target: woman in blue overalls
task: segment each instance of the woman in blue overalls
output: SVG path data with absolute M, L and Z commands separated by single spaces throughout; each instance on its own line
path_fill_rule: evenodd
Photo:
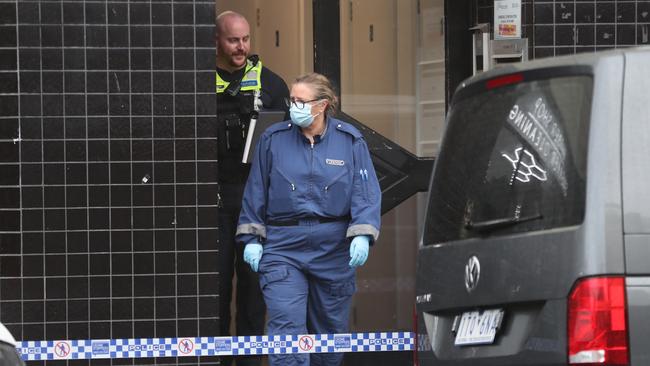
M 381 193 L 365 140 L 356 128 L 331 116 L 337 109 L 337 99 L 327 78 L 314 73 L 299 77 L 291 87 L 290 110 L 291 120 L 273 125 L 264 132 L 259 141 L 245 189 L 237 232 L 237 239 L 245 244 L 244 260 L 260 273 L 260 283 L 268 311 L 268 335 L 347 333 L 352 294 L 355 292 L 355 268 L 365 263 L 370 245 L 379 238 Z M 309 365 L 339 365 L 342 359 L 341 353 L 272 355 L 268 358 L 272 366 Z

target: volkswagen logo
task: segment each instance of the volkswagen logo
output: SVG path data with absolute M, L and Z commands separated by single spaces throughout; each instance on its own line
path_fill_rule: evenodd
M 480 275 L 480 264 L 478 258 L 475 256 L 471 256 L 468 261 L 465 267 L 465 286 L 467 291 L 469 292 L 473 291 L 476 287 L 478 283 Z

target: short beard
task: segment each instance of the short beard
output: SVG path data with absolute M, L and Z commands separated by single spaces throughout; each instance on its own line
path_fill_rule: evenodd
M 234 68 L 241 68 L 245 66 L 246 64 L 246 58 L 242 64 L 235 63 L 234 58 L 230 58 L 229 61 L 229 65 L 233 67 Z

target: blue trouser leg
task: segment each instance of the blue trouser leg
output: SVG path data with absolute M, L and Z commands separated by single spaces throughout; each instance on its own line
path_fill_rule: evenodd
M 345 333 L 349 332 L 349 315 L 353 289 L 352 283 L 348 282 L 351 286 L 339 286 L 320 280 L 312 280 L 310 283 L 310 289 L 308 307 L 308 313 L 309 333 L 322 334 Z M 311 361 L 310 366 L 339 366 L 343 358 L 343 353 L 315 353 L 310 355 Z
M 260 277 L 260 281 L 267 308 L 268 319 L 267 330 L 269 335 L 294 335 L 307 333 L 306 324 L 306 317 L 308 285 L 305 275 L 295 267 L 281 262 L 266 262 L 267 268 Z M 307 354 L 270 354 L 269 359 L 270 366 L 309 366 L 309 359 Z
M 334 223 L 301 225 L 292 227 L 267 227 L 267 239 L 259 269 L 260 283 L 267 307 L 268 321 L 267 325 L 269 335 L 290 334 L 347 333 L 351 300 L 355 289 L 354 282 L 354 269 L 349 268 L 349 244 L 345 236 L 347 223 L 337 222 Z M 297 354 L 287 355 L 275 354 L 269 356 L 270 366 L 299 366 L 317 365 L 338 366 L 342 360 L 343 354 Z
M 314 236 L 320 249 L 328 254 L 314 258 L 310 264 L 310 272 L 308 310 L 308 332 L 317 334 L 347 333 L 349 329 L 349 316 L 352 297 L 355 291 L 355 272 L 348 264 L 350 259 L 348 239 L 344 238 L 347 226 L 339 223 L 329 223 L 318 226 Z M 341 364 L 343 357 L 343 353 L 315 353 L 310 355 L 311 366 L 336 366 Z

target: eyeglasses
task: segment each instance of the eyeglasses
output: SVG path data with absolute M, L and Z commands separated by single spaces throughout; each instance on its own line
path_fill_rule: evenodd
M 306 103 L 309 103 L 321 100 L 323 98 L 318 98 L 310 100 L 305 101 L 297 100 L 294 98 L 285 98 L 285 103 L 287 107 L 291 107 L 291 104 L 295 105 L 297 109 L 303 109 Z

